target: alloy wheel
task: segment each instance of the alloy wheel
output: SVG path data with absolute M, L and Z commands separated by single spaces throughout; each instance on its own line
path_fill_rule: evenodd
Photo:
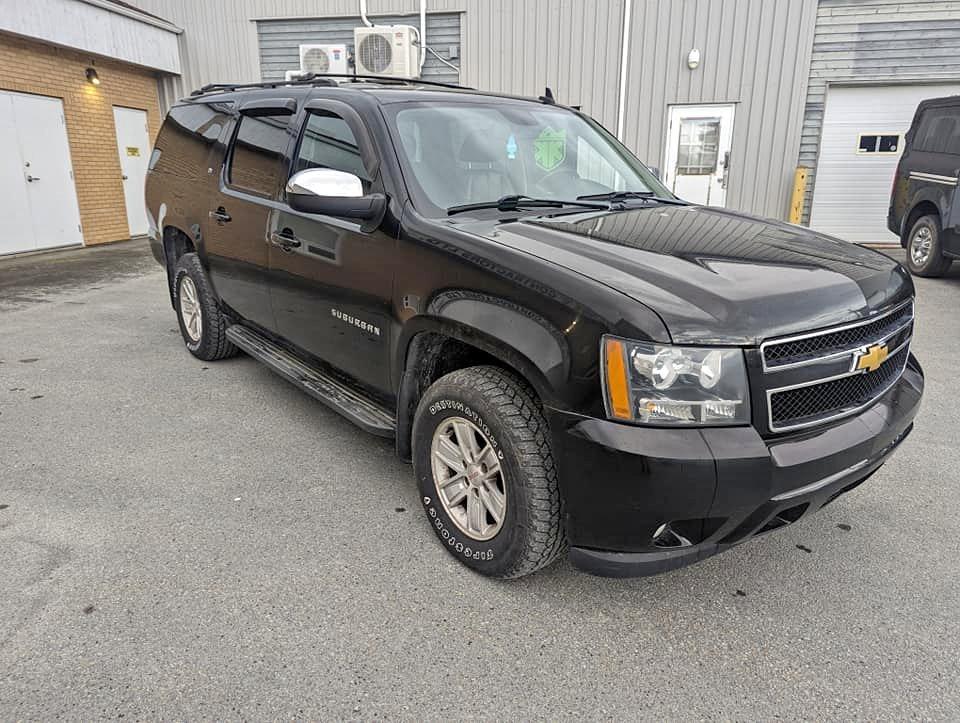
M 921 226 L 914 234 L 911 240 L 910 247 L 910 253 L 913 264 L 918 267 L 923 267 L 929 259 L 932 250 L 933 238 L 931 230 L 928 226 Z
M 180 313 L 183 324 L 191 341 L 197 342 L 201 339 L 202 329 L 202 312 L 197 289 L 193 280 L 188 276 L 184 275 L 180 282 Z
M 462 532 L 473 540 L 482 541 L 492 539 L 502 528 L 506 513 L 507 493 L 501 463 L 496 450 L 487 437 L 475 424 L 461 417 L 451 417 L 442 421 L 434 432 L 431 450 L 432 471 L 438 498 L 450 518 Z

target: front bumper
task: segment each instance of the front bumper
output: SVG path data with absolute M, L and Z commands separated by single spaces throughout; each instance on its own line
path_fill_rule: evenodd
M 911 431 L 923 391 L 923 372 L 912 354 L 901 378 L 885 395 L 859 414 L 820 428 L 764 438 L 752 427 L 681 429 L 643 428 L 547 409 L 566 508 L 565 517 L 572 564 L 597 575 L 620 577 L 651 575 L 691 564 L 761 534 L 802 519 L 869 478 Z M 666 523 L 666 531 L 655 541 L 654 534 Z

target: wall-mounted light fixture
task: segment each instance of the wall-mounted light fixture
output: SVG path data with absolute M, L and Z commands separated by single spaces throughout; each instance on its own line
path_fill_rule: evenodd
M 85 73 L 85 75 L 88 82 L 95 86 L 99 85 L 101 81 L 100 80 L 97 71 L 92 67 L 87 67 Z
M 694 48 L 689 51 L 687 58 L 687 62 L 688 68 L 692 70 L 696 69 L 699 65 L 701 61 L 701 52 L 698 48 Z

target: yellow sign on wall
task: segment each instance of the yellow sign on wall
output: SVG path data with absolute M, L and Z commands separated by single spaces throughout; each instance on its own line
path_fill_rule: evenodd
M 126 155 L 134 157 L 140 157 L 140 151 L 139 147 L 127 146 L 126 149 Z

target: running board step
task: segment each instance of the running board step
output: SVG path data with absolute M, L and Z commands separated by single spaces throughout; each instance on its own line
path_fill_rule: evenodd
M 396 429 L 394 416 L 363 394 L 351 388 L 325 371 L 311 365 L 256 331 L 241 325 L 231 325 L 226 332 L 227 338 L 239 348 L 300 388 L 367 431 L 379 436 L 394 437 Z

